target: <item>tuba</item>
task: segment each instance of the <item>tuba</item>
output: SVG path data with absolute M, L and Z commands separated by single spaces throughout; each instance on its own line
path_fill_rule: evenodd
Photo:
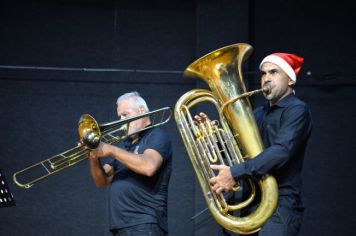
M 217 223 L 226 229 L 241 234 L 249 234 L 259 231 L 268 218 L 273 214 L 277 205 L 278 197 L 278 188 L 275 178 L 269 174 L 259 178 L 252 177 L 245 180 L 238 180 L 231 192 L 239 193 L 244 186 L 249 186 L 249 196 L 234 205 L 229 204 L 228 193 L 215 194 L 208 180 L 217 174 L 210 168 L 210 164 L 239 165 L 247 159 L 253 158 L 263 150 L 263 146 L 248 97 L 257 93 L 267 92 L 271 89 L 267 87 L 247 93 L 241 71 L 241 63 L 252 54 L 252 46 L 240 43 L 224 47 L 214 51 L 200 58 L 187 67 L 184 73 L 185 76 L 201 78 L 209 85 L 210 89 L 195 89 L 187 92 L 180 97 L 176 104 L 174 113 L 177 125 L 204 196 L 209 210 Z M 212 103 L 214 108 L 218 111 L 218 121 L 213 121 L 205 114 L 198 120 L 192 118 L 190 109 L 203 102 Z M 244 216 L 237 216 L 233 213 L 249 206 L 256 197 L 256 185 L 259 189 L 260 201 L 257 207 L 251 214 Z

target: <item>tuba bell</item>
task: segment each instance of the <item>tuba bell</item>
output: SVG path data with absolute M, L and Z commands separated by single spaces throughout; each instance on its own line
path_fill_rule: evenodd
M 217 174 L 210 168 L 211 164 L 237 165 L 243 163 L 246 159 L 253 158 L 263 151 L 263 146 L 250 103 L 248 97 L 254 94 L 269 91 L 269 86 L 247 93 L 242 75 L 241 64 L 252 54 L 252 46 L 240 43 L 218 49 L 198 59 L 186 68 L 184 76 L 197 77 L 204 80 L 209 85 L 210 89 L 194 89 L 183 94 L 179 99 L 176 104 L 174 113 L 177 125 L 204 196 L 209 210 L 217 223 L 226 229 L 241 234 L 249 234 L 259 231 L 268 218 L 273 214 L 277 205 L 278 197 L 278 188 L 275 178 L 269 174 L 257 179 L 252 177 L 245 180 L 239 180 L 231 192 L 237 192 L 244 188 L 242 181 L 246 181 L 246 186 L 250 186 L 250 196 L 235 205 L 231 205 L 226 194 L 216 194 L 211 188 L 209 180 Z M 192 118 L 190 110 L 202 102 L 212 103 L 214 108 L 218 111 L 218 121 L 212 121 L 206 114 L 198 121 Z M 256 186 L 259 187 L 260 201 L 256 209 L 250 214 L 246 216 L 235 216 L 233 213 L 249 206 L 256 196 Z

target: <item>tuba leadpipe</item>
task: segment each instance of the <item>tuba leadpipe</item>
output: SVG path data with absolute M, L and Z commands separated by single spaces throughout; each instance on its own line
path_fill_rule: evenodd
M 247 178 L 246 186 L 250 189 L 250 196 L 231 206 L 225 196 L 229 198 L 229 194 L 215 194 L 209 181 L 216 174 L 210 169 L 210 164 L 238 165 L 248 159 L 253 158 L 263 151 L 263 145 L 253 113 L 251 104 L 248 98 L 253 95 L 261 92 L 269 93 L 271 88 L 267 86 L 247 93 L 242 75 L 241 64 L 252 53 L 252 47 L 247 44 L 234 44 L 214 51 L 200 58 L 187 67 L 184 73 L 185 76 L 196 77 L 204 80 L 209 85 L 210 89 L 194 89 L 183 94 L 176 103 L 175 110 L 175 119 L 191 162 L 210 212 L 219 225 L 231 231 L 241 234 L 250 234 L 258 231 L 273 213 L 277 205 L 278 199 L 278 188 L 275 178 L 269 174 L 259 178 Z M 219 119 L 218 122 L 211 122 L 207 114 L 198 116 L 194 121 L 191 117 L 190 110 L 204 102 L 213 104 Z M 249 206 L 256 196 L 256 187 L 259 188 L 261 198 L 257 208 L 251 214 L 239 217 L 234 215 L 232 211 L 241 210 Z M 232 189 L 232 193 L 241 190 L 240 186 L 243 180 L 237 180 L 237 185 Z
M 13 174 L 13 180 L 17 186 L 27 189 L 31 187 L 36 183 L 54 174 L 78 163 L 88 158 L 89 152 L 97 147 L 101 141 L 111 144 L 119 142 L 129 137 L 138 133 L 167 123 L 171 119 L 172 113 L 172 109 L 169 107 L 162 108 L 139 115 L 99 125 L 93 117 L 87 114 L 82 115 L 78 123 L 78 131 L 80 139 L 78 145 L 63 152 L 18 171 Z M 150 119 L 151 125 L 145 127 L 135 132 L 129 133 L 129 123 L 146 117 Z

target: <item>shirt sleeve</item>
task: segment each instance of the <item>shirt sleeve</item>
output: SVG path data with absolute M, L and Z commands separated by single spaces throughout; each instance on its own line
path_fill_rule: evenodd
M 281 167 L 290 159 L 305 142 L 310 132 L 311 124 L 311 118 L 307 107 L 303 105 L 298 105 L 288 108 L 283 113 L 281 119 L 281 126 L 272 145 L 268 147 L 254 158 L 248 160 L 241 164 L 231 167 L 231 173 L 234 178 L 240 178 L 246 176 L 261 176 L 269 173 L 272 169 Z
M 116 171 L 120 169 L 124 169 L 126 167 L 123 164 L 118 161 L 113 157 L 109 157 L 107 158 L 99 158 L 99 160 L 102 166 L 104 166 L 106 164 L 110 165 L 115 168 L 113 169 Z M 117 142 L 116 146 L 125 150 L 127 150 L 127 146 L 129 146 L 128 141 L 122 141 L 118 143 Z
M 170 157 L 172 153 L 171 141 L 170 140 L 168 135 L 161 129 L 157 128 L 157 129 L 150 133 L 150 135 L 147 140 L 148 140 L 146 144 L 144 149 L 152 149 L 158 152 L 162 157 L 164 161 L 167 161 Z

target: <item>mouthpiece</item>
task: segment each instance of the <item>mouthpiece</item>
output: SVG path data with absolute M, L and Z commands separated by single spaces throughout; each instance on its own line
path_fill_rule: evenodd
M 266 84 L 268 85 L 263 86 L 262 91 L 267 94 L 269 94 L 270 93 L 272 88 L 270 84 Z

